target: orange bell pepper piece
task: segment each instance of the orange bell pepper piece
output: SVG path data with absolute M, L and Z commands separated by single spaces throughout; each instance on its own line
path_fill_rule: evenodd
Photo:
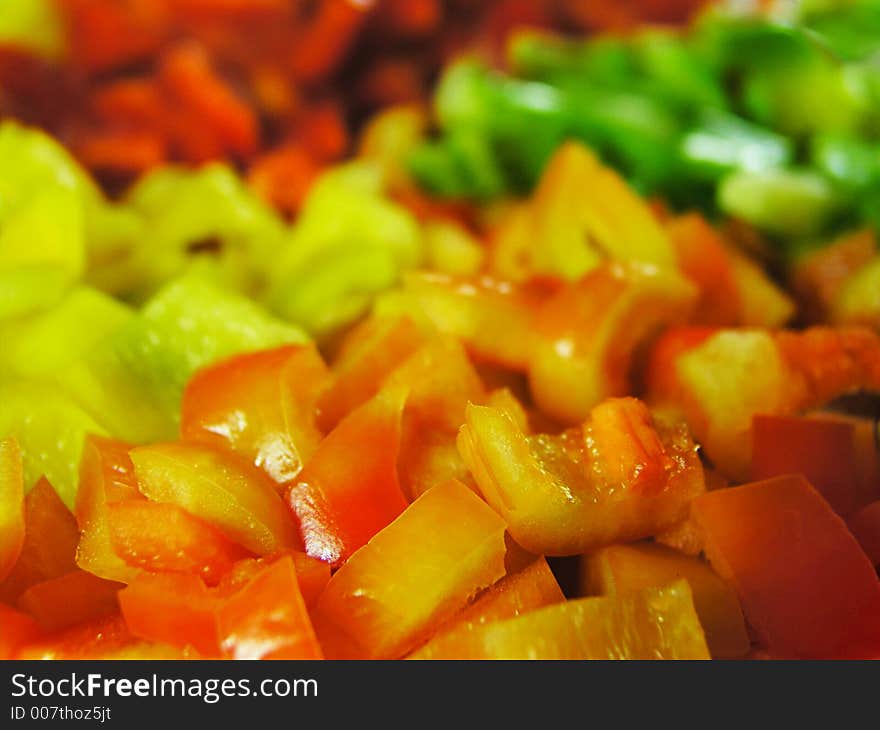
M 167 443 L 136 447 L 130 453 L 140 489 L 152 501 L 173 503 L 220 530 L 227 538 L 256 554 L 265 555 L 299 546 L 295 526 L 276 491 L 274 483 L 261 471 L 233 453 L 203 444 Z
M 193 647 L 201 656 L 218 658 L 221 654 L 217 612 L 221 603 L 219 598 L 208 590 L 203 581 L 197 575 L 181 573 L 164 573 L 156 574 L 142 573 L 118 594 L 119 605 L 127 626 L 133 635 L 149 641 L 161 642 L 180 648 Z
M 696 611 L 704 630 L 707 644 L 713 658 L 727 659 L 744 657 L 750 651 L 750 642 L 738 598 L 734 590 L 702 561 L 665 547 L 648 543 L 610 546 L 586 557 L 583 564 L 582 587 L 587 593 L 603 595 L 618 595 L 652 587 L 659 587 L 679 579 L 685 579 L 690 586 Z
M 691 213 L 673 219 L 667 223 L 666 229 L 677 256 L 679 267 L 684 275 L 699 288 L 699 299 L 695 308 L 693 321 L 698 324 L 730 326 L 740 324 L 740 302 L 729 254 L 721 235 L 699 213 Z
M 880 484 L 877 477 L 877 452 L 874 446 L 864 454 L 868 459 L 860 458 L 859 430 L 867 429 L 869 439 L 873 439 L 874 422 L 866 420 L 826 417 L 775 416 L 758 414 L 752 420 L 752 478 L 756 481 L 793 473 L 802 473 L 839 514 L 846 516 L 867 503 L 874 497 L 880 497 Z
M 383 391 L 347 416 L 321 443 L 318 449 L 288 493 L 286 502 L 298 521 L 306 552 L 333 565 L 341 563 L 399 515 L 406 507 L 406 501 L 399 485 L 396 462 L 400 445 L 401 417 L 406 397 L 405 389 L 396 388 Z
M 880 337 L 870 330 L 854 328 L 813 328 L 802 331 L 771 331 L 752 329 L 721 329 L 677 354 L 669 352 L 674 358 L 663 362 L 656 353 L 650 359 L 651 371 L 667 370 L 663 376 L 648 375 L 647 382 L 655 388 L 660 384 L 663 389 L 649 391 L 649 399 L 654 404 L 675 407 L 683 413 L 696 438 L 712 461 L 725 475 L 739 481 L 747 480 L 751 462 L 751 423 L 755 414 L 790 415 L 814 409 L 839 396 L 858 389 L 880 390 Z
M 218 620 L 222 648 L 226 654 L 235 659 L 322 659 L 323 655 L 315 635 L 298 582 L 293 559 L 288 555 L 261 571 L 234 595 L 219 609 Z
M 79 538 L 79 531 L 74 517 L 45 478 L 41 478 L 24 498 L 25 536 L 18 560 L 6 579 L 0 582 L 0 600 L 13 602 L 30 586 L 76 570 L 76 551 Z
M 464 485 L 451 481 L 430 489 L 406 509 L 400 517 L 379 533 L 334 574 L 320 598 L 313 616 L 317 632 L 328 658 L 398 658 L 406 653 L 467 604 L 469 598 L 504 575 L 505 525 L 498 515 Z
M 289 346 L 267 351 L 241 355 L 199 371 L 189 382 L 183 395 L 181 429 L 182 439 L 230 448 L 254 463 L 280 485 L 295 479 L 306 460 L 312 456 L 322 438 L 315 422 L 316 403 L 320 394 L 329 382 L 329 375 L 320 356 L 313 347 Z
M 71 573 L 39 583 L 27 589 L 18 600 L 17 605 L 36 619 L 42 628 L 48 632 L 58 631 L 118 611 L 117 594 L 123 584 L 105 580 L 85 571 L 77 569 Z
M 880 567 L 880 501 L 876 501 L 860 510 L 848 519 L 847 523 L 850 530 L 857 539 L 864 551 L 875 566 Z
M 107 504 L 107 520 L 110 540 L 114 550 L 125 562 L 133 567 L 151 572 L 177 572 L 198 574 L 209 585 L 215 585 L 224 574 L 230 570 L 236 561 L 246 557 L 247 552 L 224 536 L 218 529 L 200 520 L 174 504 L 138 500 Z
M 464 420 L 466 407 L 469 402 L 482 402 L 486 396 L 484 387 L 461 344 L 453 338 L 441 337 L 422 348 L 392 373 L 385 381 L 387 387 L 408 387 L 409 394 L 403 414 L 401 448 L 398 463 L 398 469 L 404 491 L 411 499 L 415 499 L 431 487 L 454 478 L 461 480 L 467 478 L 467 470 L 456 448 L 457 431 Z
M 79 567 L 102 578 L 127 582 L 139 572 L 124 561 L 113 550 L 107 521 L 107 504 L 120 501 L 144 499 L 138 490 L 134 474 L 134 468 L 129 456 L 129 446 L 121 442 L 94 436 L 86 436 L 80 466 L 80 483 L 76 497 L 75 515 L 81 531 L 76 560 Z
M 530 354 L 528 371 L 530 388 L 536 403 L 543 411 L 562 422 L 572 424 L 582 422 L 593 406 L 608 397 L 624 395 L 633 391 L 631 380 L 634 351 L 663 326 L 682 321 L 691 309 L 696 295 L 696 287 L 675 272 L 633 265 L 609 264 L 595 269 L 574 284 L 565 287 L 541 307 L 535 322 L 536 334 Z
M 672 527 L 686 516 L 689 501 L 704 490 L 703 472 L 693 443 L 683 424 L 655 421 L 640 400 L 611 398 L 594 408 L 587 423 L 558 435 L 540 434 L 527 437 L 506 411 L 471 404 L 459 436 L 459 449 L 485 498 L 508 522 L 511 535 L 525 548 L 536 554 L 565 555 L 579 554 L 611 543 L 640 539 Z
M 20 449 L 16 440 L 11 438 L 0 441 L 0 581 L 6 578 L 13 569 L 20 555 L 25 538 L 24 485 L 22 460 Z
M 429 659 L 456 656 L 458 646 L 467 646 L 468 636 L 471 631 L 486 624 L 516 617 L 549 605 L 564 602 L 565 598 L 545 559 L 539 558 L 520 571 L 507 575 L 480 595 L 473 603 L 458 614 L 443 627 L 423 646 L 407 658 L 414 659 Z
M 460 339 L 475 359 L 499 364 L 511 369 L 523 371 L 527 368 L 533 347 L 536 314 L 539 307 L 561 285 L 556 280 L 535 280 L 520 285 L 486 277 L 476 278 L 464 278 L 432 273 L 410 273 L 404 275 L 404 298 L 413 310 L 421 313 L 441 332 L 453 335 Z
M 709 653 L 687 582 L 682 580 L 660 588 L 648 588 L 628 594 L 580 599 L 551 605 L 508 620 L 488 623 L 475 627 L 445 653 L 438 653 L 432 658 L 453 659 L 553 660 L 616 659 L 710 659 Z
M 37 639 L 42 633 L 37 621 L 27 614 L 17 611 L 3 604 L 0 604 L 0 660 L 14 659 L 21 647 Z
M 861 656 L 880 647 L 880 583 L 873 567 L 840 517 L 802 476 L 795 475 L 709 492 L 697 498 L 692 505 L 692 514 L 705 533 L 705 552 L 716 571 L 736 589 L 749 622 L 767 648 L 776 655 L 807 658 Z
M 425 343 L 425 338 L 416 324 L 410 318 L 379 318 L 370 318 L 353 329 L 344 341 L 332 367 L 334 381 L 319 400 L 320 422 L 322 428 L 328 431 L 335 427 L 343 417 L 378 393 L 386 377 Z

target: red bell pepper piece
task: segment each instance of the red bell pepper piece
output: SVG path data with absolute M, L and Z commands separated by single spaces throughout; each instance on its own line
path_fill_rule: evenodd
M 304 463 L 315 451 L 321 438 L 315 422 L 317 398 L 329 383 L 329 374 L 318 352 L 312 346 L 288 346 L 272 350 L 241 355 L 199 371 L 189 382 L 183 395 L 181 429 L 183 440 L 230 448 L 249 460 L 268 474 L 278 484 L 288 483 L 298 475 Z
M 873 567 L 841 518 L 801 475 L 776 478 L 739 487 L 711 491 L 693 500 L 691 513 L 704 532 L 706 553 L 715 570 L 736 589 L 748 620 L 770 652 L 776 655 L 809 658 L 864 656 L 880 647 L 880 583 Z
M 306 553 L 334 565 L 341 563 L 402 512 L 407 504 L 399 484 L 396 465 L 401 435 L 401 417 L 407 393 L 404 389 L 394 388 L 383 391 L 347 416 L 322 442 L 317 451 L 287 495 L 288 506 L 299 522 Z
M 10 573 L 18 560 L 25 538 L 24 487 L 22 458 L 16 439 L 9 438 L 0 441 L 0 582 Z
M 194 574 L 154 574 L 142 573 L 118 594 L 120 609 L 131 634 L 147 640 L 166 643 L 179 648 L 192 647 L 204 657 L 219 657 L 221 653 L 217 614 L 221 599 L 209 591 L 202 580 Z
M 68 574 L 39 583 L 31 587 L 22 594 L 18 601 L 18 607 L 35 617 L 42 628 L 48 632 L 57 631 L 110 614 L 118 610 L 117 593 L 123 584 L 105 580 L 85 571 L 77 569 Z
M 293 559 L 287 556 L 263 569 L 234 595 L 227 600 L 219 610 L 218 618 L 222 649 L 231 657 L 237 659 L 322 659 L 323 655 L 317 640 L 299 587 Z
M 42 632 L 36 620 L 27 614 L 17 611 L 3 604 L 0 604 L 0 660 L 6 660 L 15 658 L 18 651 L 21 647 L 35 640 Z
M 298 551 L 290 551 L 284 556 L 292 558 L 299 588 L 307 607 L 312 608 L 329 581 L 331 573 L 330 566 L 325 562 Z M 267 559 L 248 558 L 237 562 L 229 572 L 224 575 L 217 588 L 218 595 L 226 597 L 233 595 L 263 570 L 267 565 Z
M 0 600 L 13 602 L 28 588 L 34 584 L 72 572 L 76 569 L 76 551 L 79 538 L 79 531 L 74 517 L 45 478 L 41 478 L 26 496 L 24 501 L 25 523 L 25 538 L 19 558 L 11 572 L 4 581 L 0 581 Z
M 874 565 L 880 567 L 880 501 L 876 501 L 860 510 L 848 519 L 848 526 Z
M 877 483 L 875 454 L 873 474 L 870 462 L 866 464 L 859 459 L 857 430 L 859 423 L 854 419 L 823 417 L 819 418 L 765 415 L 758 414 L 752 420 L 752 478 L 756 481 L 792 473 L 802 473 L 839 514 L 846 516 L 880 494 L 880 487 Z M 865 420 L 864 426 L 871 430 L 874 423 Z
M 133 567 L 153 572 L 177 572 L 198 574 L 209 585 L 216 584 L 224 574 L 230 570 L 236 561 L 246 557 L 247 552 L 224 536 L 218 529 L 200 520 L 174 504 L 138 500 L 107 504 L 108 528 L 113 549 L 124 561 Z

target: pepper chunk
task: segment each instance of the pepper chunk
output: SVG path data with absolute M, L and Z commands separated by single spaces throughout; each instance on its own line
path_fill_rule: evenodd
M 247 552 L 226 537 L 216 528 L 191 515 L 176 504 L 151 502 L 147 500 L 132 500 L 107 504 L 107 521 L 110 540 L 114 551 L 129 565 L 135 568 L 152 572 L 177 572 L 198 574 L 210 585 L 216 584 L 224 574 L 230 570 L 235 562 L 247 556 Z
M 278 484 L 286 484 L 296 478 L 305 462 L 316 450 L 321 437 L 315 422 L 317 399 L 329 382 L 329 372 L 313 346 L 289 346 L 276 349 L 238 356 L 200 371 L 189 381 L 183 396 L 181 428 L 182 439 L 230 448 L 250 460 Z
M 683 321 L 695 300 L 696 290 L 692 284 L 673 271 L 638 265 L 609 264 L 596 268 L 577 282 L 564 288 L 540 307 L 535 323 L 536 334 L 530 354 L 528 371 L 530 388 L 537 405 L 545 412 L 564 423 L 578 423 L 587 417 L 591 408 L 605 398 L 632 393 L 631 374 L 634 350 L 664 326 Z
M 849 518 L 848 523 L 849 528 L 875 566 L 880 567 L 880 499 L 860 510 Z
M 288 555 L 265 568 L 219 609 L 218 620 L 222 647 L 225 653 L 236 659 L 322 659 L 322 652 L 317 640 L 299 587 L 293 559 Z
M 430 489 L 411 505 L 400 517 L 379 533 L 334 574 L 319 601 L 314 615 L 316 629 L 329 658 L 396 658 L 403 655 L 464 606 L 472 596 L 504 576 L 505 525 L 499 516 L 462 483 L 451 481 Z
M 179 573 L 142 573 L 118 594 L 119 605 L 127 626 L 133 635 L 147 640 L 165 643 L 180 648 L 192 647 L 204 657 L 219 657 L 221 653 L 217 613 L 221 600 L 208 590 L 203 581 L 196 575 Z
M 70 573 L 39 583 L 26 590 L 18 600 L 18 607 L 26 611 L 35 618 L 44 630 L 51 632 L 60 630 L 113 613 L 118 609 L 117 593 L 123 584 L 105 580 L 85 571 L 77 569 Z
M 846 516 L 880 496 L 880 460 L 873 441 L 875 424 L 871 421 L 825 415 L 810 417 L 757 414 L 752 420 L 752 478 L 756 481 L 793 473 L 802 473 L 840 515 Z
M 539 558 L 518 572 L 510 573 L 478 596 L 474 602 L 458 614 L 436 633 L 429 642 L 410 655 L 409 659 L 426 659 L 450 657 L 456 654 L 456 647 L 462 644 L 466 647 L 470 632 L 486 624 L 516 617 L 548 605 L 565 602 L 565 598 L 545 559 Z
M 23 467 L 21 455 L 18 443 L 13 437 L 0 441 L 0 581 L 6 578 L 17 562 L 25 539 L 25 521 Z
M 122 442 L 88 435 L 85 441 L 80 469 L 80 483 L 75 506 L 75 516 L 81 532 L 76 559 L 77 565 L 84 570 L 106 579 L 127 582 L 139 572 L 124 561 L 116 554 L 111 541 L 107 517 L 108 504 L 126 500 L 141 500 L 144 496 L 139 492 L 134 474 L 134 467 L 129 456 L 129 446 Z
M 653 587 L 659 587 L 678 579 L 686 579 L 693 594 L 694 605 L 705 633 L 707 643 L 713 658 L 736 658 L 746 656 L 750 646 L 742 611 L 736 594 L 730 586 L 699 559 L 659 545 L 641 543 L 630 545 L 616 545 L 605 548 L 587 557 L 583 564 L 583 590 L 602 595 L 618 595 Z
M 346 338 L 332 367 L 334 381 L 319 400 L 319 417 L 322 427 L 329 431 L 346 415 L 376 395 L 386 377 L 426 342 L 425 338 L 418 326 L 408 317 L 392 318 L 376 317 L 369 319 L 354 329 Z
M 46 479 L 42 477 L 25 497 L 24 502 L 25 533 L 21 551 L 13 569 L 4 580 L 0 581 L 0 600 L 13 602 L 32 585 L 69 573 L 76 569 L 75 557 L 79 538 L 79 532 L 75 519 Z
M 298 521 L 306 553 L 334 565 L 342 562 L 406 509 L 406 501 L 399 485 L 396 464 L 401 435 L 401 416 L 406 398 L 406 389 L 394 388 L 382 392 L 347 416 L 321 443 L 318 449 L 286 496 L 287 505 Z
M 705 551 L 714 569 L 736 589 L 748 620 L 764 644 L 774 655 L 806 658 L 865 657 L 880 649 L 880 583 L 874 568 L 840 517 L 802 476 L 795 475 L 705 493 L 694 501 L 690 512 L 705 534 Z
M 459 434 L 459 449 L 486 500 L 507 520 L 512 535 L 523 547 L 537 554 L 570 555 L 583 553 L 611 543 L 645 538 L 673 526 L 685 516 L 689 501 L 704 490 L 704 476 L 694 445 L 684 425 L 654 419 L 642 402 L 632 398 L 610 399 L 595 407 L 584 425 L 558 435 L 540 434 L 527 437 L 506 411 L 495 408 L 469 405 L 466 422 Z
M 452 659 L 553 660 L 616 659 L 710 659 L 709 653 L 687 582 L 682 580 L 660 588 L 647 588 L 630 594 L 580 599 L 556 604 L 504 621 L 488 623 L 473 629 L 449 653 L 437 654 L 433 658 Z
M 33 641 L 41 634 L 41 630 L 35 619 L 24 613 L 15 610 L 3 604 L 0 604 L 0 659 L 6 660 L 15 658 L 18 651 L 21 647 Z
M 264 555 L 298 546 L 297 531 L 270 479 L 263 473 L 236 455 L 203 444 L 166 443 L 134 448 L 130 453 L 140 490 L 151 500 L 175 504 L 216 527 L 227 537 L 253 553 Z

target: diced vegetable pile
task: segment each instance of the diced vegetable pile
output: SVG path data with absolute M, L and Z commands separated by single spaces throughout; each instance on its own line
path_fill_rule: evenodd
M 709 11 L 690 28 L 575 40 L 531 32 L 511 35 L 507 71 L 465 58 L 443 72 L 432 111 L 417 105 L 392 106 L 366 123 L 353 158 L 325 168 L 290 207 L 227 161 L 188 167 L 149 164 L 133 185 L 112 198 L 58 139 L 9 118 L 0 123 L 0 658 L 459 659 L 599 659 L 880 658 L 880 448 L 875 396 L 880 392 L 880 70 L 880 4 L 865 0 L 810 10 L 795 23 Z

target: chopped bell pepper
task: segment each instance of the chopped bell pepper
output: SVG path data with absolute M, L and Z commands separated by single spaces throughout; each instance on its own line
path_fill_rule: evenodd
M 378 393 L 386 377 L 426 342 L 425 337 L 418 326 L 408 317 L 391 318 L 372 317 L 356 327 L 345 339 L 332 365 L 333 382 L 319 400 L 319 422 L 323 430 L 328 431 L 335 427 L 343 417 Z
M 457 659 L 549 660 L 622 659 L 656 660 L 661 659 L 709 659 L 710 655 L 687 582 L 681 580 L 660 588 L 648 588 L 629 594 L 581 599 L 555 604 L 503 621 L 486 623 L 471 630 L 446 654 L 439 654 L 432 658 Z
M 72 506 L 76 495 L 78 479 L 77 473 L 86 434 L 106 434 L 105 429 L 61 389 L 48 381 L 7 379 L 0 378 L 0 403 L 4 404 L 0 412 L 0 438 L 13 435 L 20 444 L 23 458 L 25 491 L 29 489 L 41 476 L 45 476 L 55 488 L 66 505 Z
M 17 654 L 20 648 L 33 641 L 43 633 L 35 619 L 24 613 L 0 603 L 0 659 L 5 660 L 17 658 Z
M 218 621 L 219 598 L 208 590 L 200 578 L 194 574 L 174 573 L 141 573 L 126 587 L 118 593 L 119 604 L 128 630 L 135 636 L 150 641 L 160 642 L 183 649 L 191 647 L 204 657 L 220 658 L 221 654 Z
M 848 527 L 858 541 L 864 551 L 875 566 L 880 567 L 880 499 L 858 511 L 847 520 Z
M 234 454 L 204 444 L 166 443 L 135 447 L 130 453 L 140 491 L 153 501 L 174 504 L 215 527 L 233 542 L 256 554 L 266 555 L 299 545 L 295 526 L 276 491 L 273 483 L 264 473 Z
M 71 365 L 58 379 L 114 437 L 137 443 L 174 438 L 177 434 L 181 394 L 190 377 L 200 368 L 236 354 L 307 341 L 303 332 L 271 316 L 255 303 L 236 293 L 224 290 L 202 277 L 192 274 L 167 285 L 148 302 L 135 318 L 96 346 L 80 361 Z
M 524 548 L 540 555 L 575 555 L 619 541 L 629 541 L 651 536 L 678 523 L 685 516 L 689 501 L 704 490 L 704 477 L 695 446 L 683 424 L 653 419 L 643 403 L 632 398 L 608 399 L 594 408 L 585 424 L 557 435 L 543 434 L 526 436 L 506 411 L 470 404 L 459 437 L 459 448 L 484 497 L 507 520 L 511 534 Z
M 744 657 L 750 651 L 750 643 L 738 598 L 732 588 L 699 559 L 662 546 L 646 543 L 611 546 L 585 557 L 582 573 L 582 588 L 587 594 L 619 595 L 653 587 L 659 587 L 679 579 L 686 579 L 693 594 L 694 605 L 704 631 L 707 644 L 713 658 L 727 659 Z
M 400 517 L 379 533 L 336 572 L 319 600 L 314 616 L 316 630 L 329 658 L 396 658 L 405 654 L 466 604 L 471 597 L 504 576 L 504 522 L 470 490 L 458 482 L 452 481 L 430 489 L 411 505 Z
M 800 658 L 860 657 L 870 655 L 880 647 L 880 585 L 875 570 L 841 518 L 802 476 L 788 476 L 706 493 L 693 501 L 692 514 L 705 533 L 705 551 L 715 570 L 737 590 L 748 621 L 768 650 L 779 655 Z
M 411 501 L 431 487 L 452 479 L 467 479 L 467 470 L 456 449 L 456 437 L 469 402 L 481 402 L 485 397 L 483 385 L 461 344 L 453 338 L 441 337 L 426 345 L 398 368 L 385 380 L 385 387 L 406 387 L 409 392 L 403 414 L 400 454 L 398 460 L 398 469 L 403 489 Z
M 4 581 L 13 569 L 20 556 L 25 539 L 26 520 L 24 502 L 24 487 L 22 459 L 18 442 L 13 438 L 0 440 L 0 584 Z
M 549 605 L 564 602 L 565 598 L 545 559 L 539 558 L 521 570 L 509 574 L 478 596 L 474 602 L 455 616 L 424 645 L 407 657 L 411 659 L 425 659 L 450 657 L 455 655 L 458 643 L 467 641 L 467 635 L 473 630 L 486 624 L 516 617 Z
M 868 439 L 873 439 L 874 423 L 866 420 L 861 424 L 854 419 L 826 417 L 805 417 L 756 414 L 752 421 L 752 456 L 751 477 L 756 481 L 801 472 L 839 514 L 847 516 L 880 495 L 880 483 L 878 479 L 878 457 L 875 447 L 861 458 L 857 429 L 868 429 Z
M 293 560 L 288 556 L 265 568 L 219 608 L 218 621 L 222 650 L 234 659 L 323 659 L 321 647 L 318 643 L 299 586 Z
M 559 286 L 553 281 L 533 281 L 520 285 L 488 277 L 462 278 L 422 272 L 405 275 L 401 301 L 391 299 L 380 303 L 378 311 L 390 310 L 396 314 L 422 314 L 438 331 L 459 337 L 476 359 L 500 364 L 515 370 L 525 370 L 528 364 L 534 333 L 534 323 L 537 307 Z
M 198 371 L 186 386 L 182 401 L 181 434 L 183 439 L 231 448 L 260 468 L 279 485 L 292 482 L 318 447 L 321 435 L 315 422 L 317 400 L 329 382 L 329 374 L 320 356 L 312 346 L 288 346 L 273 350 L 241 355 Z
M 315 605 L 319 596 L 330 579 L 331 569 L 327 563 L 299 551 L 287 551 L 281 555 L 292 559 L 299 589 L 307 607 L 311 610 Z M 229 571 L 225 573 L 217 587 L 217 591 L 221 597 L 228 597 L 234 594 L 265 569 L 269 563 L 280 558 L 274 555 L 272 558 L 248 558 L 238 561 Z
M 11 571 L 4 579 L 0 579 L 0 600 L 12 603 L 30 586 L 76 570 L 75 556 L 79 539 L 79 531 L 74 517 L 46 479 L 42 477 L 24 498 L 24 539 L 19 557 Z
M 216 584 L 224 574 L 230 570 L 235 562 L 245 557 L 247 552 L 224 536 L 219 530 L 193 516 L 175 504 L 153 502 L 146 500 L 128 500 L 108 503 L 106 507 L 107 529 L 114 552 L 131 567 L 149 572 L 192 573 L 198 575 L 209 585 Z
M 402 512 L 407 504 L 399 483 L 396 464 L 400 446 L 402 413 L 407 396 L 406 388 L 393 388 L 384 391 L 346 416 L 322 442 L 286 495 L 286 501 L 291 513 L 298 522 L 306 553 L 336 566 L 343 562 Z
M 594 406 L 606 398 L 633 392 L 630 381 L 634 351 L 663 326 L 683 321 L 694 302 L 695 288 L 687 281 L 673 272 L 637 265 L 610 264 L 596 268 L 577 282 L 564 288 L 540 307 L 535 319 L 528 371 L 531 394 L 541 410 L 563 423 L 580 423 Z
M 72 572 L 31 586 L 18 599 L 17 606 L 34 617 L 43 629 L 48 632 L 59 631 L 118 611 L 117 594 L 123 584 L 105 580 L 83 570 L 76 569 Z
M 80 469 L 80 486 L 76 496 L 75 514 L 81 533 L 76 558 L 79 567 L 103 578 L 127 583 L 139 572 L 121 559 L 113 548 L 108 521 L 108 505 L 116 502 L 130 500 L 142 500 L 134 473 L 134 467 L 129 456 L 129 445 L 121 442 L 89 435 L 85 441 Z
M 124 659 L 194 659 L 193 652 L 185 652 L 169 645 L 146 642 L 132 635 L 118 612 L 59 632 L 40 636 L 22 646 L 17 655 L 19 659 L 36 660 L 63 659 L 67 660 Z
M 26 378 L 52 378 L 65 366 L 83 356 L 87 351 L 127 322 L 133 315 L 130 309 L 124 304 L 88 287 L 75 287 L 54 307 L 44 312 L 0 321 L 0 339 L 5 343 L 0 357 L 0 373 Z
M 381 167 L 366 161 L 359 161 L 335 169 L 323 175 L 314 184 L 292 231 L 283 245 L 270 273 L 268 301 L 273 309 L 317 336 L 323 336 L 357 319 L 369 306 L 374 296 L 395 284 L 403 270 L 413 267 L 421 260 L 423 244 L 420 227 L 409 211 L 383 196 Z

